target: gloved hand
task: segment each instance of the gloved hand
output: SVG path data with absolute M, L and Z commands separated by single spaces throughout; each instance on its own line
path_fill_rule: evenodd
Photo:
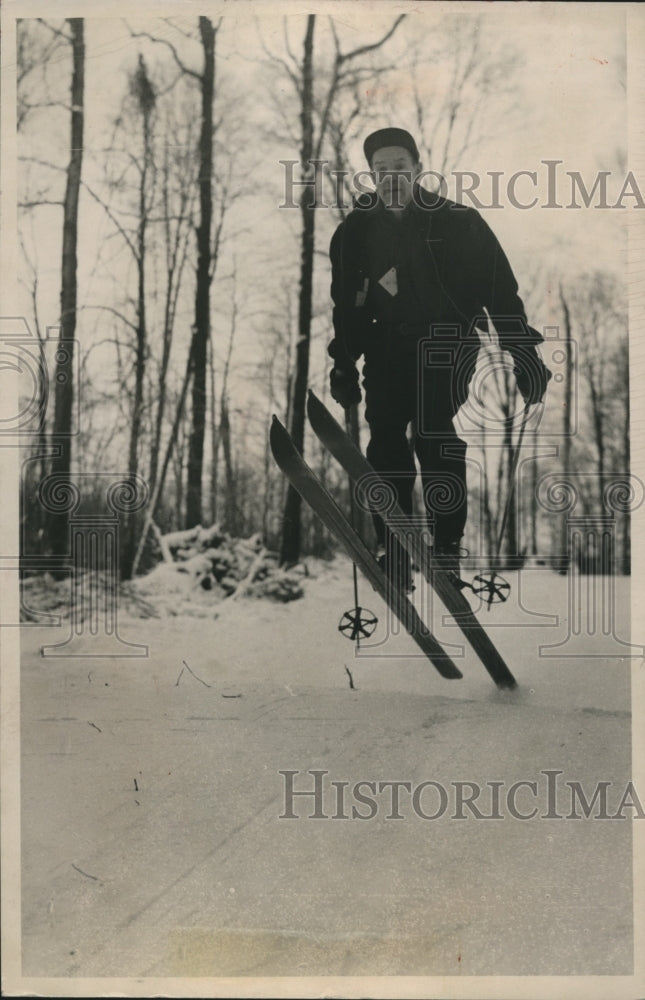
M 548 382 L 552 377 L 552 373 L 545 365 L 537 353 L 533 350 L 523 352 L 515 357 L 514 371 L 518 388 L 523 398 L 525 405 L 531 405 L 541 401 L 546 390 Z
M 345 409 L 349 409 L 353 405 L 361 402 L 361 391 L 359 385 L 359 376 L 358 371 L 355 366 L 350 368 L 340 368 L 334 367 L 330 373 L 330 391 L 333 399 Z

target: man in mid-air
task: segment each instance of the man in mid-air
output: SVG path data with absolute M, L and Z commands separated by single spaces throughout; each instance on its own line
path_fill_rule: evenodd
M 512 355 L 518 386 L 526 405 L 541 401 L 551 375 L 535 349 L 544 338 L 529 326 L 511 267 L 494 234 L 476 210 L 429 192 L 416 181 L 422 169 L 418 149 L 411 133 L 399 128 L 383 128 L 366 137 L 364 149 L 376 190 L 358 198 L 354 208 L 338 227 L 330 243 L 334 336 L 327 350 L 335 363 L 330 375 L 331 396 L 346 409 L 362 400 L 356 361 L 364 354 L 363 382 L 370 439 L 366 453 L 371 464 L 393 491 L 402 510 L 411 516 L 416 467 L 407 436 L 408 426 L 413 424 L 413 446 L 419 463 L 435 558 L 444 568 L 459 577 L 460 545 L 467 517 L 466 444 L 455 432 L 453 418 L 467 396 L 480 344 L 477 327 L 486 328 L 488 312 L 502 347 Z M 413 586 L 408 554 L 387 533 L 382 518 L 374 514 L 379 561 L 392 580 L 405 591 Z

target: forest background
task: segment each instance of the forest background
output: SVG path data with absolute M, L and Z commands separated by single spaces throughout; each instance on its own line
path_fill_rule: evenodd
M 479 177 L 475 195 L 512 263 L 531 324 L 546 334 L 544 358 L 555 373 L 545 410 L 528 427 L 518 495 L 506 525 L 505 550 L 562 567 L 565 522 L 540 501 L 540 477 L 558 470 L 577 489 L 578 513 L 591 519 L 606 512 L 607 483 L 627 478 L 630 456 L 627 278 L 629 217 L 643 204 L 637 178 L 629 174 L 626 128 L 625 10 L 598 4 L 583 24 L 568 5 L 474 8 L 343 3 L 307 16 L 225 4 L 212 16 L 21 20 L 17 31 L 20 313 L 38 339 L 49 375 L 42 425 L 23 466 L 22 541 L 25 554 L 62 554 L 67 547 L 67 517 L 44 509 L 37 487 L 48 476 L 84 476 L 85 510 L 103 504 L 99 474 L 141 478 L 148 485 L 149 503 L 122 523 L 120 571 L 124 579 L 152 565 L 156 525 L 161 533 L 215 523 L 236 537 L 258 533 L 288 563 L 334 552 L 335 542 L 286 487 L 268 449 L 268 428 L 273 412 L 290 428 L 308 461 L 347 509 L 347 482 L 307 431 L 303 408 L 308 385 L 326 400 L 331 326 L 329 239 L 351 203 L 351 190 L 344 188 L 345 208 L 334 207 L 334 171 L 364 169 L 362 141 L 367 132 L 395 121 L 416 135 L 424 166 L 446 178 L 448 196 L 472 205 L 468 190 Z M 471 513 L 466 544 L 472 551 L 493 555 L 509 489 L 519 406 L 508 359 L 497 350 L 493 330 L 482 332 L 482 373 L 458 426 L 469 442 Z M 309 190 L 297 186 L 291 202 L 285 179 L 312 158 L 324 161 L 323 206 L 309 208 Z M 630 570 L 629 519 L 617 505 L 614 571 Z M 593 552 L 580 554 L 585 569 L 608 569 Z

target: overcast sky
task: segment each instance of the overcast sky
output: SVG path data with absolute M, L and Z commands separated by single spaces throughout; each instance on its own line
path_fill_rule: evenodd
M 501 209 L 481 209 L 484 216 L 500 238 L 525 294 L 536 264 L 559 268 L 565 275 L 601 267 L 621 273 L 625 265 L 625 220 L 633 206 L 633 198 L 624 200 L 629 210 L 544 208 L 547 201 L 547 159 L 560 161 L 556 199 L 565 207 L 572 200 L 566 171 L 579 171 L 589 188 L 599 168 L 612 171 L 608 189 L 617 196 L 625 173 L 618 170 L 617 153 L 626 150 L 627 101 L 624 86 L 625 10 L 620 4 L 424 4 L 340 2 L 314 5 L 316 13 L 332 12 L 344 50 L 378 39 L 402 10 L 410 14 L 387 48 L 388 61 L 399 66 L 412 39 L 423 39 L 431 49 L 442 19 L 468 20 L 483 12 L 485 45 L 505 44 L 516 56 L 519 64 L 513 79 L 514 112 L 509 116 L 507 98 L 491 96 L 487 110 L 486 135 L 460 166 L 482 176 L 478 195 L 489 205 L 492 194 L 489 172 L 501 172 Z M 298 212 L 276 212 L 281 175 L 280 158 L 298 158 L 297 145 L 262 140 L 262 128 L 272 123 L 274 112 L 267 98 L 264 45 L 284 57 L 283 11 L 287 14 L 287 38 L 297 57 L 301 54 L 307 6 L 299 4 L 224 4 L 225 20 L 218 38 L 218 74 L 232 92 L 252 98 L 242 111 L 252 127 L 249 146 L 240 158 L 241 187 L 252 186 L 254 199 L 237 205 L 229 220 L 232 229 L 251 223 L 251 231 L 236 241 L 235 252 L 244 298 L 248 304 L 274 266 L 276 284 L 285 272 L 298 284 Z M 95 16 L 107 6 L 88 3 L 86 7 L 86 119 L 84 179 L 95 184 L 99 175 L 96 153 L 105 143 L 126 86 L 125 72 L 132 69 L 141 48 L 150 62 L 168 60 L 168 50 L 132 38 L 122 18 Z M 40 209 L 33 233 L 42 271 L 40 292 L 44 323 L 56 322 L 60 250 L 60 209 Z M 81 204 L 80 299 L 85 303 L 105 300 L 101 268 L 96 269 L 96 248 L 112 227 L 104 214 L 85 197 Z M 386 91 L 365 96 L 382 124 L 395 123 L 414 127 L 413 101 L 408 75 L 394 72 L 388 79 Z M 144 17 L 139 6 L 127 25 L 172 38 L 186 63 L 199 70 L 202 49 L 153 16 L 173 14 L 174 5 L 159 3 Z M 24 143 L 40 150 L 61 149 L 68 127 L 64 112 L 46 112 Z M 510 204 L 508 186 L 511 176 L 520 170 L 537 172 L 537 189 L 528 177 L 517 182 L 517 199 L 539 198 L 536 208 L 524 211 Z M 448 86 L 448 67 L 430 65 L 422 82 L 429 101 Z M 331 36 L 325 16 L 317 18 L 315 45 L 319 59 L 331 48 Z M 192 4 L 188 18 L 183 4 L 181 27 L 193 32 L 199 12 L 217 16 L 219 7 Z M 318 248 L 325 253 L 333 220 L 318 215 Z M 327 295 L 328 265 L 318 257 L 319 296 Z M 546 304 L 529 320 L 539 327 L 554 322 Z M 363 166 L 360 135 L 349 149 L 351 162 Z M 216 291 L 218 323 L 227 310 L 226 294 Z M 239 349 L 253 350 L 251 326 Z M 62 78 L 68 82 L 69 56 L 61 62 Z M 285 107 L 293 99 L 285 79 Z M 28 300 L 23 294 L 19 309 L 28 313 Z M 449 178 L 449 194 L 455 195 L 454 178 Z M 65 8 L 52 3 L 52 12 Z

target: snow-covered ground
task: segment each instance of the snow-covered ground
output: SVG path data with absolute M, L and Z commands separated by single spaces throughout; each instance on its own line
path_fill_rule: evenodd
M 516 692 L 499 691 L 437 605 L 432 609 L 438 636 L 451 644 L 464 679 L 445 681 L 420 655 L 408 635 L 389 635 L 382 603 L 363 581 L 359 598 L 381 618 L 378 631 L 359 652 L 336 630 L 341 613 L 353 604 L 350 563 L 340 558 L 329 564 L 313 563 L 304 599 L 283 605 L 246 597 L 218 605 L 216 617 L 119 618 L 122 638 L 150 646 L 144 658 L 96 657 L 98 638 L 83 635 L 87 657 L 42 658 L 40 646 L 61 640 L 68 628 L 25 627 L 22 634 L 22 821 L 23 975 L 31 977 L 474 975 L 630 975 L 632 971 L 632 808 L 623 809 L 624 820 L 582 817 L 566 782 L 579 782 L 587 798 L 606 781 L 608 816 L 616 815 L 631 773 L 629 648 L 586 630 L 555 650 L 544 648 L 568 639 L 567 579 L 542 569 L 515 578 L 512 600 L 479 615 L 520 683 Z M 616 636 L 628 640 L 629 580 L 616 580 Z M 289 798 L 287 790 L 313 790 L 316 779 L 322 789 L 314 819 L 315 796 Z M 428 614 L 428 597 L 418 579 L 415 603 Z M 389 782 L 400 782 L 398 820 Z M 459 803 L 480 787 L 472 808 Z

